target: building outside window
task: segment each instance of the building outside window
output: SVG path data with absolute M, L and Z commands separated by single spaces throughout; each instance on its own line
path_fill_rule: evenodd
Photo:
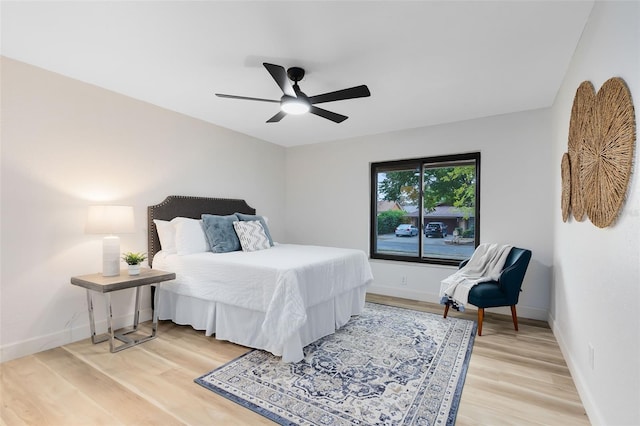
M 469 258 L 479 243 L 480 219 L 480 153 L 472 153 L 372 163 L 371 168 L 371 211 L 370 254 L 371 258 L 456 265 L 462 260 Z

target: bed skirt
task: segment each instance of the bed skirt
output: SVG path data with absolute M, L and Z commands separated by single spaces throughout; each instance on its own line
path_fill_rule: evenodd
M 192 326 L 195 330 L 203 330 L 206 336 L 215 335 L 216 339 L 228 341 L 252 348 L 262 349 L 282 357 L 283 362 L 297 362 L 304 358 L 303 347 L 327 335 L 331 334 L 348 322 L 351 316 L 360 314 L 364 307 L 366 292 L 366 285 L 355 288 L 334 298 L 307 308 L 306 313 L 307 319 L 302 327 L 281 345 L 275 345 L 270 339 L 269 333 L 262 330 L 265 317 L 265 313 L 222 303 L 179 294 L 159 288 L 158 316 L 160 320 L 170 320 L 176 324 Z

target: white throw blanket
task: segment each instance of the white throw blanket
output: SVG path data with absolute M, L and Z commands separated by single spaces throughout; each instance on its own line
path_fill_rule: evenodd
M 506 259 L 510 252 L 512 245 L 482 244 L 477 247 L 468 263 L 456 272 L 442 281 L 440 290 L 441 304 L 452 303 L 455 308 L 463 312 L 468 301 L 468 295 L 472 287 L 479 283 L 490 281 L 497 281 L 504 266 Z

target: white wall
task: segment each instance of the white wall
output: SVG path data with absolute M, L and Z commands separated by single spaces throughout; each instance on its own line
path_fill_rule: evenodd
M 101 268 L 101 236 L 84 234 L 87 205 L 98 203 L 115 203 L 135 206 L 136 234 L 121 235 L 121 250 L 146 251 L 146 206 L 161 202 L 167 195 L 190 195 L 241 198 L 270 218 L 270 228 L 277 240 L 283 232 L 285 152 L 283 148 L 9 59 L 2 58 L 1 258 L 0 307 L 0 357 L 2 361 L 89 337 L 85 291 L 68 283 L 71 276 L 99 272 Z M 132 291 L 113 298 L 124 305 L 115 308 L 114 315 L 122 323 L 132 308 Z M 100 302 L 98 316 L 104 318 L 104 308 Z
M 531 318 L 546 319 L 549 307 L 550 273 L 552 258 L 552 210 L 553 204 L 552 177 L 555 164 L 551 162 L 550 123 L 550 110 L 538 110 L 456 123 L 287 149 L 286 234 L 287 241 L 358 248 L 369 253 L 370 163 L 388 160 L 481 151 L 481 242 L 508 243 L 533 250 L 533 256 L 523 287 L 518 309 L 519 315 Z M 439 282 L 454 271 L 454 267 L 371 260 L 375 281 L 371 292 L 434 302 L 438 300 Z M 407 285 L 401 285 L 401 276 L 407 276 Z M 498 312 L 509 312 L 499 307 Z
M 241 197 L 269 217 L 276 240 L 369 249 L 369 163 L 377 161 L 476 151 L 482 152 L 481 241 L 507 242 L 532 249 L 533 255 L 518 308 L 521 316 L 550 320 L 592 423 L 612 425 L 640 424 L 640 202 L 639 149 L 636 143 L 635 169 L 625 205 L 617 224 L 607 229 L 596 228 L 587 221 L 562 223 L 560 212 L 560 159 L 566 148 L 570 110 L 576 88 L 583 80 L 591 80 L 598 89 L 610 76 L 624 77 L 636 102 L 636 123 L 640 106 L 640 2 L 597 2 L 553 108 L 341 141 L 285 149 L 7 59 L 2 58 L 0 341 L 0 361 L 89 337 L 84 292 L 68 283 L 71 276 L 100 270 L 101 240 L 83 232 L 87 205 L 96 202 L 116 202 L 135 206 L 137 234 L 122 236 L 122 250 L 146 250 L 145 208 L 171 194 Z M 436 302 L 440 280 L 451 273 L 454 268 L 372 260 L 375 279 L 373 292 Z M 589 365 L 588 346 L 595 348 L 594 369 Z M 406 287 L 399 284 L 403 275 L 409 278 Z M 127 316 L 125 306 L 115 316 Z
M 588 220 L 562 222 L 560 211 L 560 160 L 566 150 L 571 109 L 576 90 L 582 81 L 590 80 L 597 91 L 610 77 L 622 77 L 626 82 L 634 99 L 637 125 L 640 108 L 640 2 L 596 2 L 596 3 L 553 107 L 553 120 L 554 244 L 552 300 L 550 322 L 566 358 L 591 421 L 595 424 L 610 425 L 640 425 L 640 169 L 640 147 L 636 141 L 635 165 L 628 192 L 628 197 L 617 222 L 613 226 L 603 229 L 597 228 Z M 589 345 L 593 346 L 595 355 L 593 369 L 589 360 Z

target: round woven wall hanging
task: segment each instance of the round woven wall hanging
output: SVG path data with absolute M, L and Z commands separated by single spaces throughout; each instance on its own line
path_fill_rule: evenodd
M 597 93 L 590 124 L 587 129 L 588 134 L 581 148 L 580 163 L 580 177 L 584 207 L 589 218 L 596 227 L 604 228 L 613 223 L 617 217 L 624 201 L 632 169 L 635 140 L 635 115 L 631 95 L 624 81 L 619 78 L 612 78 L 605 82 Z
M 580 84 L 575 95 L 571 113 L 569 129 L 568 146 L 568 152 L 571 169 L 571 194 L 570 198 L 571 208 L 571 212 L 577 221 L 584 221 L 585 209 L 583 201 L 582 190 L 580 182 L 580 155 L 583 143 L 587 135 L 596 96 L 593 84 L 589 81 L 585 81 Z
M 570 207 L 571 189 L 571 180 L 570 161 L 568 153 L 564 153 L 562 157 L 561 164 L 562 189 L 561 200 L 562 218 L 563 222 L 566 222 L 569 216 Z

